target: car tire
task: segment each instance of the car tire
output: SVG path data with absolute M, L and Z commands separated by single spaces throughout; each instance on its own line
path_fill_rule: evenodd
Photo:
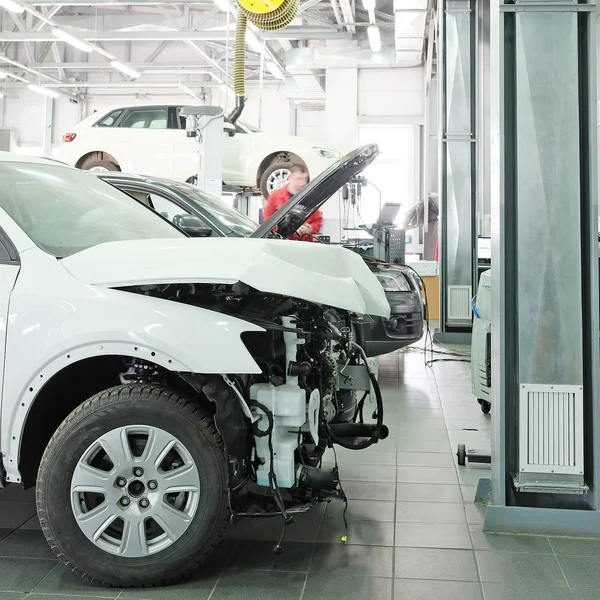
M 195 570 L 214 549 L 223 535 L 229 522 L 228 473 L 221 438 L 208 412 L 179 393 L 157 385 L 122 385 L 97 394 L 75 409 L 60 426 L 48 444 L 40 466 L 37 483 L 37 509 L 43 533 L 54 552 L 71 570 L 91 582 L 111 587 L 144 587 L 170 584 Z M 146 432 L 148 436 L 144 445 L 140 440 Z M 169 469 L 173 457 L 178 457 Z
M 283 173 L 287 171 L 287 175 L 284 177 L 286 182 L 289 175 L 292 163 L 286 162 L 278 162 L 267 167 L 260 177 L 260 190 L 263 197 L 267 199 L 269 196 L 277 187 L 272 187 L 276 180 L 280 180 L 279 171 Z M 283 185 L 285 185 L 284 181 Z
M 88 162 L 84 162 L 82 166 L 82 170 L 107 172 L 116 172 L 120 171 L 119 166 L 112 162 L 105 160 L 93 160 Z

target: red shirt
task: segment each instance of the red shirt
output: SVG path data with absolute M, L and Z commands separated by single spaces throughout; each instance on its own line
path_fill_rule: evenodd
M 287 202 L 291 197 L 287 187 L 285 186 L 274 191 L 269 197 L 267 201 L 267 205 L 263 213 L 263 221 L 265 221 L 269 218 Z M 311 235 L 299 235 L 295 232 L 289 239 L 314 242 L 314 235 L 320 232 L 323 220 L 321 212 L 317 210 L 306 222 L 305 224 L 310 225 L 312 230 Z

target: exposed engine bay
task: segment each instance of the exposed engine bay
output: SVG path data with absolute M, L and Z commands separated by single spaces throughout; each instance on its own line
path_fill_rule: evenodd
M 364 449 L 387 437 L 388 431 L 383 422 L 383 407 L 380 389 L 356 333 L 362 317 L 339 310 L 287 297 L 262 293 L 244 284 L 170 284 L 134 286 L 122 290 L 197 306 L 251 322 L 262 327 L 265 331 L 242 334 L 242 341 L 262 371 L 259 375 L 235 374 L 208 375 L 202 374 L 179 374 L 185 382 L 214 403 L 216 426 L 223 439 L 230 470 L 230 502 L 233 513 L 242 516 L 283 515 L 288 523 L 291 513 L 309 508 L 314 502 L 336 496 L 345 500 L 337 466 L 328 469 L 321 465 L 324 453 L 335 444 L 354 450 Z M 159 369 L 139 360 L 128 363 L 121 376 L 122 383 L 142 382 L 162 377 Z M 364 423 L 363 412 L 367 398 L 375 404 L 375 423 Z M 256 487 L 271 489 L 269 494 L 251 492 Z

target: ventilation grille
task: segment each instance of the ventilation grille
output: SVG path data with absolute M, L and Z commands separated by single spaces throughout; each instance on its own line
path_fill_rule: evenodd
M 448 286 L 448 320 L 456 320 L 471 321 L 471 310 L 472 288 L 471 286 Z
M 583 389 L 579 386 L 521 385 L 520 404 L 520 472 L 538 473 L 579 474 L 583 473 Z

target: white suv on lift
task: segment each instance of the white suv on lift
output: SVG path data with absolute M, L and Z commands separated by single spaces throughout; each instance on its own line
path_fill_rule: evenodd
M 136 106 L 117 108 L 89 116 L 64 134 L 58 158 L 65 163 L 85 170 L 106 171 L 122 171 L 190 182 L 198 171 L 197 144 L 195 138 L 187 138 L 185 132 L 185 118 L 180 116 L 181 106 Z M 239 120 L 234 125 L 226 120 L 224 127 L 225 142 L 223 148 L 223 180 L 226 185 L 260 190 L 264 197 L 285 184 L 291 164 L 298 163 L 305 165 L 312 179 L 342 155 L 339 151 L 324 148 L 316 142 L 293 136 L 267 134 Z

